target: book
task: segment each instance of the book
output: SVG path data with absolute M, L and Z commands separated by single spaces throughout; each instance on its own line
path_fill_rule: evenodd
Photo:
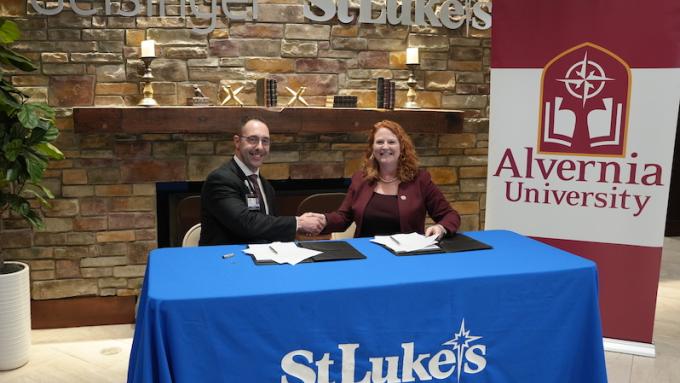
M 390 94 L 389 109 L 393 109 L 395 108 L 396 88 L 395 81 L 391 80 L 390 81 Z
M 334 96 L 333 101 L 333 107 L 336 108 L 356 108 L 358 99 L 357 96 Z
M 392 80 L 386 79 L 385 79 L 383 83 L 383 98 L 384 96 L 383 108 L 388 109 L 390 109 L 389 103 L 391 99 L 390 94 L 391 90 L 390 85 L 390 81 Z
M 260 78 L 256 80 L 256 104 L 259 106 L 266 106 L 265 96 L 266 92 L 267 84 L 266 86 L 267 81 L 268 80 L 264 78 Z
M 381 77 L 380 76 L 377 80 L 376 87 L 376 107 L 379 108 L 383 108 L 384 106 L 384 81 L 385 79 Z
M 270 107 L 277 106 L 277 80 L 273 79 L 269 79 L 268 96 L 268 106 Z

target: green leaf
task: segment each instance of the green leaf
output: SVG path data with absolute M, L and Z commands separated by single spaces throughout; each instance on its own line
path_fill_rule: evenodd
M 23 71 L 29 72 L 37 70 L 37 68 L 31 61 L 31 60 L 24 56 L 6 47 L 0 45 L 0 62 L 13 66 Z
M 64 159 L 63 153 L 57 148 L 49 142 L 44 142 L 34 146 L 37 152 L 46 156 L 50 158 L 59 160 Z
M 45 196 L 50 199 L 53 199 L 54 197 L 53 193 L 46 187 L 44 185 L 33 183 L 29 183 L 30 186 L 40 189 Z
M 37 212 L 33 210 L 30 210 L 24 214 L 21 214 L 24 219 L 28 222 L 34 227 L 41 230 L 44 229 L 44 223 L 42 219 Z
M 28 129 L 33 129 L 39 124 L 40 118 L 32 104 L 23 104 L 17 115 L 18 118 L 22 125 Z
M 7 160 L 12 161 L 16 161 L 17 156 L 20 154 L 23 148 L 23 144 L 22 140 L 17 138 L 9 142 L 2 147 L 3 153 L 4 151 L 4 156 Z
M 52 142 L 58 138 L 60 132 L 59 131 L 54 125 L 51 125 L 47 131 L 44 137 L 44 140 L 48 142 Z
M 29 104 L 31 109 L 42 118 L 53 122 L 55 118 L 55 112 L 53 108 L 44 103 L 39 103 L 37 102 Z
M 42 178 L 43 174 L 47 167 L 47 162 L 39 157 L 29 153 L 27 153 L 25 158 L 28 172 L 30 179 L 33 183 L 39 182 Z
M 43 197 L 43 195 L 35 190 L 31 189 L 25 189 L 25 192 L 34 196 L 40 203 L 42 205 L 46 207 L 50 207 L 51 206 L 47 200 Z
M 21 108 L 21 103 L 17 101 L 13 94 L 17 94 L 22 95 L 17 90 L 10 86 L 6 86 L 0 83 L 0 105 L 7 114 L 10 115 L 14 114 L 13 110 Z
M 0 20 L 0 43 L 5 44 L 9 44 L 13 42 L 18 39 L 22 35 L 17 25 L 13 21 L 9 20 Z
M 16 198 L 11 201 L 10 202 L 11 209 L 22 216 L 27 214 L 31 209 L 30 204 L 25 198 L 17 196 Z
M 21 216 L 28 222 L 33 226 L 37 228 L 42 228 L 44 227 L 42 218 L 39 215 L 37 210 L 32 208 L 29 201 L 25 198 L 21 196 L 10 194 L 4 194 L 5 199 L 4 200 L 7 204 L 10 210 L 17 214 Z

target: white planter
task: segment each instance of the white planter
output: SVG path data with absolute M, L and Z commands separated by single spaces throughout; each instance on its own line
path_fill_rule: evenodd
M 5 262 L 7 263 L 20 264 L 25 267 L 18 272 L 7 274 L 0 274 L 0 370 L 8 370 L 20 367 L 28 362 L 31 342 L 30 297 L 29 266 L 18 262 Z

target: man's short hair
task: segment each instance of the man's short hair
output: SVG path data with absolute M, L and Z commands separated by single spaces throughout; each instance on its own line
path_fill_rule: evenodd
M 251 121 L 256 121 L 268 126 L 266 122 L 259 118 L 248 116 L 244 116 L 241 120 L 239 131 L 238 130 L 237 135 L 242 135 L 243 133 L 244 128 L 247 123 Z

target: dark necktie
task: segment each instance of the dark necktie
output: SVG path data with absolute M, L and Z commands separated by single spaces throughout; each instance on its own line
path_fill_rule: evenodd
M 260 189 L 258 180 L 258 176 L 256 174 L 252 174 L 248 176 L 248 177 L 251 183 L 256 196 L 257 197 L 260 208 L 260 212 L 267 214 L 266 213 L 266 209 L 265 207 L 263 195 Z

